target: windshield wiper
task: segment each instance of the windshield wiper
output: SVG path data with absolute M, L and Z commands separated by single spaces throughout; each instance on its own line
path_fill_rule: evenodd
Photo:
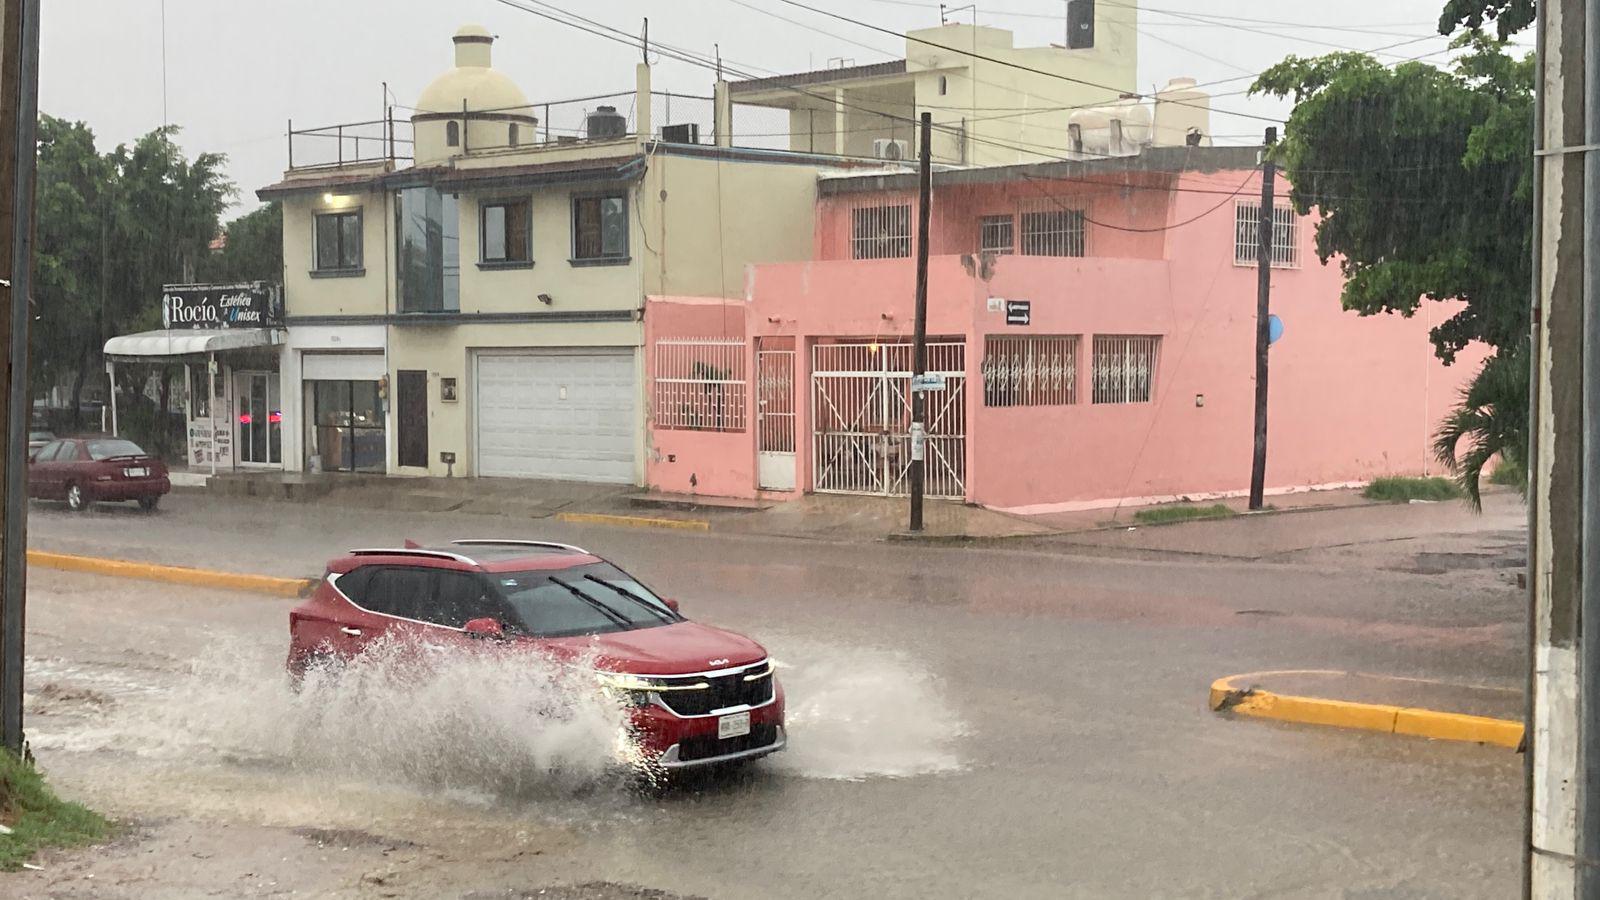
M 583 602 L 589 605 L 625 630 L 630 630 L 635 627 L 633 622 L 623 616 L 607 605 L 585 593 L 577 587 L 552 575 L 547 580 L 565 589 Z
M 619 585 L 608 582 L 592 574 L 586 574 L 582 576 L 587 580 L 601 585 L 638 604 L 667 622 L 674 622 L 679 620 L 668 610 L 664 610 L 634 592 Z

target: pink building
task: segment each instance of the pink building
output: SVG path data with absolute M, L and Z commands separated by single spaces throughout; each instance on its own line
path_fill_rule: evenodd
M 1023 513 L 1241 494 L 1249 483 L 1252 438 L 1257 220 L 1261 187 L 1256 148 L 1150 148 L 1137 156 L 935 173 L 929 266 L 928 369 L 942 376 L 942 387 L 928 392 L 928 493 Z M 651 432 L 648 483 L 660 490 L 743 497 L 819 492 L 898 494 L 907 491 L 916 204 L 915 175 L 887 174 L 822 179 L 814 261 L 750 266 L 745 301 L 652 296 L 646 307 Z M 1280 181 L 1273 250 L 1272 307 L 1285 329 L 1272 348 L 1268 488 L 1273 493 L 1362 483 L 1380 475 L 1429 473 L 1431 433 L 1482 356 L 1470 353 L 1448 368 L 1433 356 L 1427 332 L 1450 311 L 1426 303 L 1415 318 L 1356 316 L 1340 306 L 1341 272 L 1314 255 L 1314 221 L 1293 216 Z

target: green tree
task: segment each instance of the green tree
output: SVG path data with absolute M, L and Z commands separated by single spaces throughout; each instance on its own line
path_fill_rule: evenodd
M 1437 448 L 1476 502 L 1483 462 L 1497 455 L 1519 456 L 1526 443 L 1526 395 L 1507 395 L 1507 373 L 1525 365 L 1531 271 L 1533 59 L 1509 56 L 1503 43 L 1471 30 L 1455 41 L 1465 51 L 1448 70 L 1413 61 L 1389 69 L 1363 53 L 1340 53 L 1314 58 L 1290 57 L 1262 74 L 1251 90 L 1296 99 L 1284 139 L 1274 151 L 1292 185 L 1291 200 L 1300 212 L 1319 211 L 1316 248 L 1324 264 L 1337 256 L 1345 279 L 1342 304 L 1361 314 L 1414 314 L 1423 302 L 1461 300 L 1464 308 L 1432 329 L 1437 356 L 1449 364 L 1468 343 L 1483 342 L 1495 350 L 1440 433 Z M 1520 410 L 1501 409 L 1488 428 L 1489 419 L 1465 415 L 1490 403 L 1520 405 Z
M 201 262 L 198 275 L 201 281 L 218 283 L 260 281 L 281 282 L 283 273 L 282 244 L 282 209 L 280 203 L 272 202 L 233 220 L 225 228 L 225 246 L 219 251 L 210 252 Z

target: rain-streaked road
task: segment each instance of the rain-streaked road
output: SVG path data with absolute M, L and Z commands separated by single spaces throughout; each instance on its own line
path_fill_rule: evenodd
M 752 633 L 786 664 L 793 748 L 730 782 L 645 797 L 562 770 L 528 779 L 521 758 L 479 738 L 507 733 L 500 708 L 469 696 L 447 710 L 434 693 L 396 704 L 405 728 L 387 730 L 341 703 L 338 723 L 286 691 L 280 677 L 288 601 L 40 571 L 30 577 L 30 732 L 41 762 L 65 792 L 141 825 L 109 850 L 54 859 L 44 872 L 9 877 L 23 896 L 120 897 L 299 894 L 322 896 L 512 896 L 558 884 L 600 881 L 710 897 L 1506 897 L 1516 893 L 1521 758 L 1502 750 L 1222 719 L 1205 710 L 1205 687 L 1218 675 L 1278 668 L 1343 668 L 1514 686 L 1522 676 L 1522 598 L 1512 583 L 1520 512 L 1502 500 L 1487 516 L 1408 541 L 1318 538 L 1326 547 L 1263 563 L 1187 554 L 1141 558 L 1072 555 L 1062 547 L 942 548 L 576 528 L 555 523 L 177 498 L 154 519 L 116 508 L 78 517 L 37 505 L 30 526 L 35 547 L 272 574 L 314 574 L 326 558 L 350 546 L 491 536 L 568 539 L 613 558 L 682 603 L 688 616 Z M 1259 521 L 1272 529 L 1313 528 L 1315 513 Z M 438 787 L 440 758 L 462 761 L 449 787 Z M 434 722 L 454 722 L 459 741 L 428 732 Z M 595 887 L 593 897 L 633 894 Z

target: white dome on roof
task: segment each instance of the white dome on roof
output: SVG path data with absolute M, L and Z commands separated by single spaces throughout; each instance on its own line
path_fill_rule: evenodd
M 469 24 L 459 29 L 454 36 L 456 63 L 455 67 L 439 76 L 422 91 L 417 102 L 417 111 L 436 113 L 461 112 L 464 103 L 468 111 L 500 110 L 527 105 L 527 97 L 511 78 L 491 67 L 491 47 L 495 37 L 482 26 Z M 532 110 L 507 110 L 528 113 Z

